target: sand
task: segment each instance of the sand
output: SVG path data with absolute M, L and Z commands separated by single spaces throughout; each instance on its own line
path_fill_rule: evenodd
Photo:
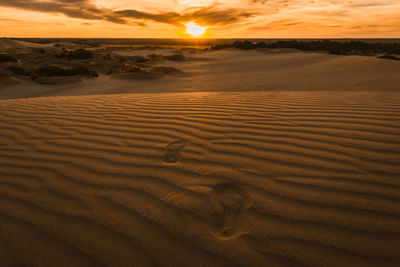
M 272 91 L 268 92 L 213 92 L 68 96 L 0 100 L 0 266 L 400 266 L 400 92 L 290 92 Z
M 1 39 L 0 51 L 17 56 L 18 62 L 2 62 L 0 77 L 0 266 L 304 266 L 400 266 L 400 62 L 363 56 L 340 56 L 323 53 L 306 53 L 290 50 L 273 50 L 243 51 L 232 49 L 214 51 L 197 49 L 113 47 L 94 47 L 94 58 L 70 60 L 52 57 L 63 49 L 91 48 L 85 44 L 65 42 L 58 46 Z M 52 77 L 54 84 L 44 84 L 25 76 L 11 75 L 7 67 L 37 68 L 41 63 L 64 67 L 85 65 L 99 73 L 99 78 L 71 77 Z M 107 74 L 111 67 L 117 72 Z
M 109 75 L 100 72 L 103 67 L 114 64 L 108 63 L 99 55 L 95 60 L 94 65 L 91 59 L 86 63 L 90 66 L 98 66 L 99 77 L 94 79 L 84 79 L 79 83 L 63 83 L 65 77 L 59 79 L 59 84 L 53 85 L 39 84 L 33 81 L 22 80 L 15 84 L 7 84 L 0 79 L 0 98 L 9 98 L 103 94 L 140 93 L 226 91 L 368 91 L 399 91 L 400 77 L 400 61 L 387 60 L 364 56 L 340 56 L 323 53 L 306 53 L 295 51 L 277 50 L 246 51 L 233 49 L 214 51 L 179 51 L 185 60 L 154 60 L 144 63 L 151 73 L 144 72 Z M 129 61 L 129 57 L 144 57 L 154 54 L 168 56 L 176 55 L 176 49 L 130 49 L 108 53 L 122 55 Z M 167 68 L 174 67 L 178 73 L 161 73 L 150 70 L 157 67 Z M 49 60 L 47 54 L 38 56 L 41 61 Z M 79 64 L 79 61 L 66 61 L 70 63 Z
M 0 39 L 0 51 L 3 52 L 3 51 L 6 52 L 9 50 L 17 49 L 36 48 L 47 48 L 51 46 L 48 44 L 42 44 L 30 42 L 23 41 L 10 39 Z

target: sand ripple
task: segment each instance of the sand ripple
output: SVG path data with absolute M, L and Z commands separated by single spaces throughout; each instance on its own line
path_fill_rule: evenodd
M 146 94 L 37 98 L 0 101 L 0 266 L 323 266 L 400 266 L 400 94 L 392 93 L 267 92 L 261 93 L 227 93 Z

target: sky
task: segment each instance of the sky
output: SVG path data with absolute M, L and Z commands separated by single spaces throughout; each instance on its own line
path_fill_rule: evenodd
M 192 21 L 208 28 L 204 37 L 215 38 L 400 38 L 400 0 L 222 0 L 216 1 L 210 0 L 47 0 L 0 0 L 0 37 L 59 37 L 82 38 L 173 38 L 188 37 L 184 24 Z

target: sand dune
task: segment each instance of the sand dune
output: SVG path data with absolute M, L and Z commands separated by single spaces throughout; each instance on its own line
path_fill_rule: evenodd
M 46 48 L 51 46 L 53 44 L 42 44 L 30 42 L 23 41 L 10 39 L 0 39 L 0 51 L 6 51 L 11 49 L 22 48 Z
M 333 266 L 400 266 L 400 95 L 396 93 L 359 92 L 355 93 L 301 92 L 202 93 L 79 96 L 0 100 L 0 266 L 7 266 Z
M 28 80 L 24 80 L 12 85 L 0 82 L 0 99 L 7 98 L 78 95 L 164 92 L 219 91 L 305 91 L 398 91 L 400 82 L 400 61 L 386 60 L 363 56 L 341 56 L 319 53 L 309 53 L 277 50 L 259 51 L 226 50 L 214 51 L 181 51 L 181 54 L 175 54 L 172 49 L 129 49 L 123 53 L 127 58 L 149 56 L 153 58 L 146 71 L 111 75 L 100 74 L 99 78 L 86 80 L 80 83 L 69 83 L 55 85 L 41 84 Z M 102 58 L 96 65 L 103 66 L 108 65 Z

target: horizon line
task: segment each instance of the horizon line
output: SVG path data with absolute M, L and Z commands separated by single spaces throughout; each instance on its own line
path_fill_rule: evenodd
M 297 37 L 299 38 L 293 37 L 248 37 L 250 38 L 242 37 L 227 37 L 205 38 L 201 38 L 179 37 L 166 37 L 162 38 L 156 37 L 8 37 L 2 36 L 0 39 L 138 39 L 171 40 L 191 40 L 195 41 L 202 40 L 230 40 L 237 39 L 258 40 L 262 39 L 265 40 L 288 39 L 296 40 L 303 39 L 323 39 L 330 40 L 334 39 L 339 40 L 354 39 L 367 40 L 365 39 L 376 40 L 396 40 L 396 39 L 400 40 L 400 37 Z

